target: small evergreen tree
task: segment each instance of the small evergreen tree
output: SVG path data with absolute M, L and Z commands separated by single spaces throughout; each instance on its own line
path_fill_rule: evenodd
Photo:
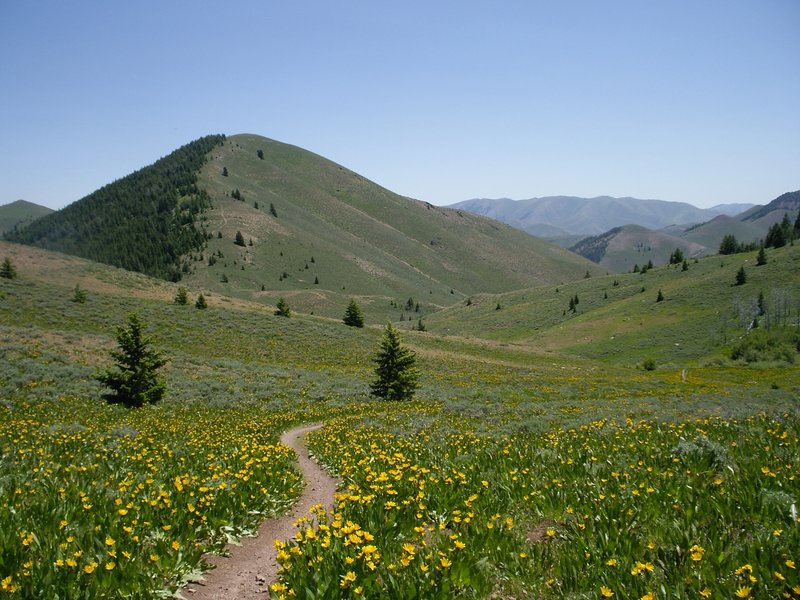
M 774 223 L 769 229 L 765 241 L 765 246 L 768 247 L 778 248 L 783 247 L 786 243 L 786 238 L 784 229 L 780 223 Z
M 258 149 L 257 151 L 257 155 L 259 159 L 264 160 L 264 154 L 262 149 Z
M 0 277 L 7 279 L 13 279 L 17 277 L 17 271 L 15 267 L 11 261 L 9 257 L 6 257 L 0 267 Z
M 196 308 L 202 310 L 207 308 L 207 302 L 203 294 L 199 294 L 195 304 Z
M 746 283 L 746 273 L 744 269 L 744 266 L 741 266 L 736 275 L 735 284 L 736 286 L 742 285 Z
M 314 284 L 317 285 L 319 284 L 319 281 L 318 276 L 315 276 Z
M 688 266 L 688 262 L 685 260 L 683 260 L 681 271 L 688 271 L 689 267 Z
M 374 361 L 376 365 L 376 379 L 370 386 L 373 395 L 386 400 L 398 401 L 411 400 L 418 386 L 418 380 L 419 372 L 415 364 L 415 353 L 402 345 L 398 331 L 391 324 L 387 323 L 380 349 Z
M 237 231 L 235 235 L 234 243 L 237 245 L 244 247 L 246 245 L 242 234 L 241 231 Z
M 270 203 L 270 206 L 269 211 L 272 216 L 276 218 L 278 218 L 278 215 L 275 207 L 273 203 Z
M 732 233 L 724 235 L 719 248 L 719 254 L 724 255 L 735 254 L 738 250 L 738 244 L 736 238 Z
M 180 286 L 177 291 L 174 299 L 174 303 L 178 305 L 188 305 L 188 297 L 186 289 Z
M 656 302 L 660 302 L 664 301 L 664 297 L 663 293 L 661 289 L 659 289 L 658 292 Z
M 353 298 L 347 306 L 343 321 L 347 326 L 362 328 L 364 325 L 364 318 L 360 308 Z
M 222 176 L 226 177 L 230 176 L 229 175 L 227 168 L 228 167 L 223 167 Z
M 767 259 L 763 242 L 760 246 L 756 261 L 756 266 L 761 266 L 767 264 Z
M 681 264 L 684 260 L 684 256 L 682 251 L 680 248 L 676 248 L 670 255 L 669 264 Z
M 417 331 L 424 332 L 426 331 L 426 327 L 424 323 L 421 318 L 420 318 L 415 328 Z
M 75 288 L 73 293 L 72 302 L 79 303 L 85 303 L 87 299 L 87 292 L 81 288 L 79 284 L 76 284 Z
M 279 298 L 278 303 L 277 301 L 276 309 L 274 313 L 276 316 L 280 316 L 289 318 L 291 315 L 291 310 L 288 304 L 284 298 Z
M 143 326 L 137 315 L 129 316 L 128 327 L 117 327 L 116 336 L 119 349 L 110 353 L 117 363 L 117 370 L 110 370 L 96 376 L 99 381 L 113 391 L 103 396 L 109 404 L 122 404 L 127 407 L 140 407 L 146 404 L 154 404 L 161 400 L 166 390 L 163 380 L 156 373 L 167 362 L 160 354 L 151 348 L 152 338 L 143 334 Z

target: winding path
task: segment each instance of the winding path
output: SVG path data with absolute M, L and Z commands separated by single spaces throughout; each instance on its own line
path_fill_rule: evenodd
M 306 482 L 306 487 L 291 512 L 281 517 L 264 521 L 259 528 L 257 537 L 243 538 L 241 546 L 229 546 L 230 556 L 209 555 L 206 562 L 216 568 L 206 574 L 202 582 L 188 584 L 181 592 L 187 600 L 241 600 L 262 599 L 268 597 L 269 584 L 277 580 L 278 566 L 274 544 L 275 539 L 287 540 L 294 536 L 295 530 L 294 523 L 298 518 L 309 515 L 310 507 L 321 503 L 328 511 L 333 507 L 334 495 L 338 481 L 327 474 L 310 458 L 304 440 L 305 433 L 321 428 L 321 424 L 303 426 L 287 431 L 282 435 L 280 441 L 294 450 L 298 457 L 298 465 Z

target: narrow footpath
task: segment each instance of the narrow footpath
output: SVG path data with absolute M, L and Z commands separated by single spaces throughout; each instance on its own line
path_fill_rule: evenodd
M 294 450 L 298 457 L 298 465 L 306 483 L 303 493 L 291 512 L 279 518 L 265 520 L 259 528 L 257 537 L 241 539 L 242 546 L 227 546 L 231 554 L 227 557 L 212 555 L 207 557 L 207 562 L 216 567 L 205 575 L 203 581 L 189 584 L 180 592 L 188 600 L 246 600 L 267 598 L 270 584 L 277 580 L 278 566 L 274 544 L 275 539 L 287 540 L 293 537 L 295 532 L 294 524 L 298 518 L 309 515 L 311 506 L 321 504 L 329 511 L 333 506 L 335 493 L 338 481 L 327 474 L 310 458 L 304 439 L 306 433 L 321 428 L 321 424 L 303 426 L 284 432 L 280 441 Z

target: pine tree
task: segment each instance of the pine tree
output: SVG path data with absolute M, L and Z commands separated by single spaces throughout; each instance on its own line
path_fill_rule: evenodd
M 174 303 L 178 305 L 188 305 L 188 298 L 186 289 L 180 286 L 177 291 L 174 299 Z
M 743 265 L 737 272 L 735 281 L 735 285 L 742 285 L 746 283 L 746 274 Z
M 767 259 L 763 242 L 760 246 L 758 255 L 757 256 L 756 265 L 761 266 L 767 264 Z
M 269 211 L 272 216 L 276 218 L 278 218 L 278 215 L 275 207 L 273 203 L 270 203 L 270 206 Z
M 87 299 L 87 292 L 78 285 L 77 283 L 74 289 L 72 301 L 76 303 L 85 303 Z
M 364 325 L 364 318 L 360 308 L 353 298 L 348 305 L 342 322 L 348 326 L 362 328 Z
M 203 294 L 199 294 L 195 304 L 196 308 L 202 310 L 207 308 L 207 302 Z
M 736 238 L 732 233 L 724 235 L 719 248 L 719 254 L 724 255 L 728 255 L 736 253 L 738 250 L 738 244 Z
M 143 326 L 137 315 L 133 314 L 129 318 L 128 327 L 117 327 L 116 336 L 119 349 L 110 353 L 117 363 L 117 370 L 110 370 L 95 377 L 112 391 L 103 396 L 109 404 L 122 404 L 127 407 L 140 407 L 146 404 L 154 404 L 161 400 L 166 390 L 163 380 L 156 373 L 167 362 L 160 354 L 151 348 L 152 338 L 143 334 Z
M 661 289 L 659 289 L 658 292 L 656 302 L 660 302 L 664 301 L 664 297 L 663 293 Z
M 242 234 L 241 231 L 237 231 L 235 235 L 234 243 L 237 245 L 244 247 L 246 245 Z
M 685 260 L 683 260 L 681 271 L 688 271 L 688 262 Z
M 264 154 L 262 149 L 258 149 L 257 151 L 257 155 L 259 159 L 264 160 Z
M 419 372 L 415 364 L 415 353 L 402 345 L 398 331 L 391 324 L 387 323 L 380 349 L 374 361 L 376 365 L 376 379 L 370 386 L 372 394 L 382 399 L 396 401 L 411 400 L 419 385 L 418 380 Z
M 17 273 L 16 269 L 10 259 L 11 258 L 6 257 L 0 267 L 0 277 L 7 279 L 13 279 L 17 277 Z
M 228 167 L 223 167 L 222 176 L 226 177 L 230 176 L 229 175 L 227 168 Z
M 284 298 L 279 298 L 278 303 L 277 301 L 276 309 L 274 313 L 276 316 L 280 316 L 289 318 L 291 315 L 291 310 L 288 304 Z

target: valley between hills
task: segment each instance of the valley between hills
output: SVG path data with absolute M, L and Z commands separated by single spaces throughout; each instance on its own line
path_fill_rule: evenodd
M 281 433 L 304 423 L 324 424 L 306 436 L 310 456 L 339 482 L 332 509 L 316 508 L 276 545 L 278 576 L 253 583 L 272 598 L 586 598 L 795 597 L 799 595 L 800 499 L 800 252 L 790 230 L 782 245 L 685 257 L 685 261 L 620 272 L 489 218 L 396 195 L 342 166 L 299 148 L 254 135 L 205 137 L 69 206 L 8 227 L 0 251 L 9 266 L 0 279 L 0 449 L 0 587 L 8 598 L 191 597 L 184 586 L 202 587 L 211 554 L 256 531 L 264 520 L 289 513 L 305 484 Z M 134 409 L 106 403 L 98 374 L 113 366 L 119 340 L 114 331 L 138 314 L 150 342 L 166 360 L 159 372 L 166 390 L 161 402 Z M 415 355 L 419 378 L 413 401 L 382 401 L 369 392 L 388 321 Z M 351 300 L 363 311 L 364 327 L 348 327 L 342 319 Z M 274 314 L 281 299 L 292 309 L 289 317 Z

